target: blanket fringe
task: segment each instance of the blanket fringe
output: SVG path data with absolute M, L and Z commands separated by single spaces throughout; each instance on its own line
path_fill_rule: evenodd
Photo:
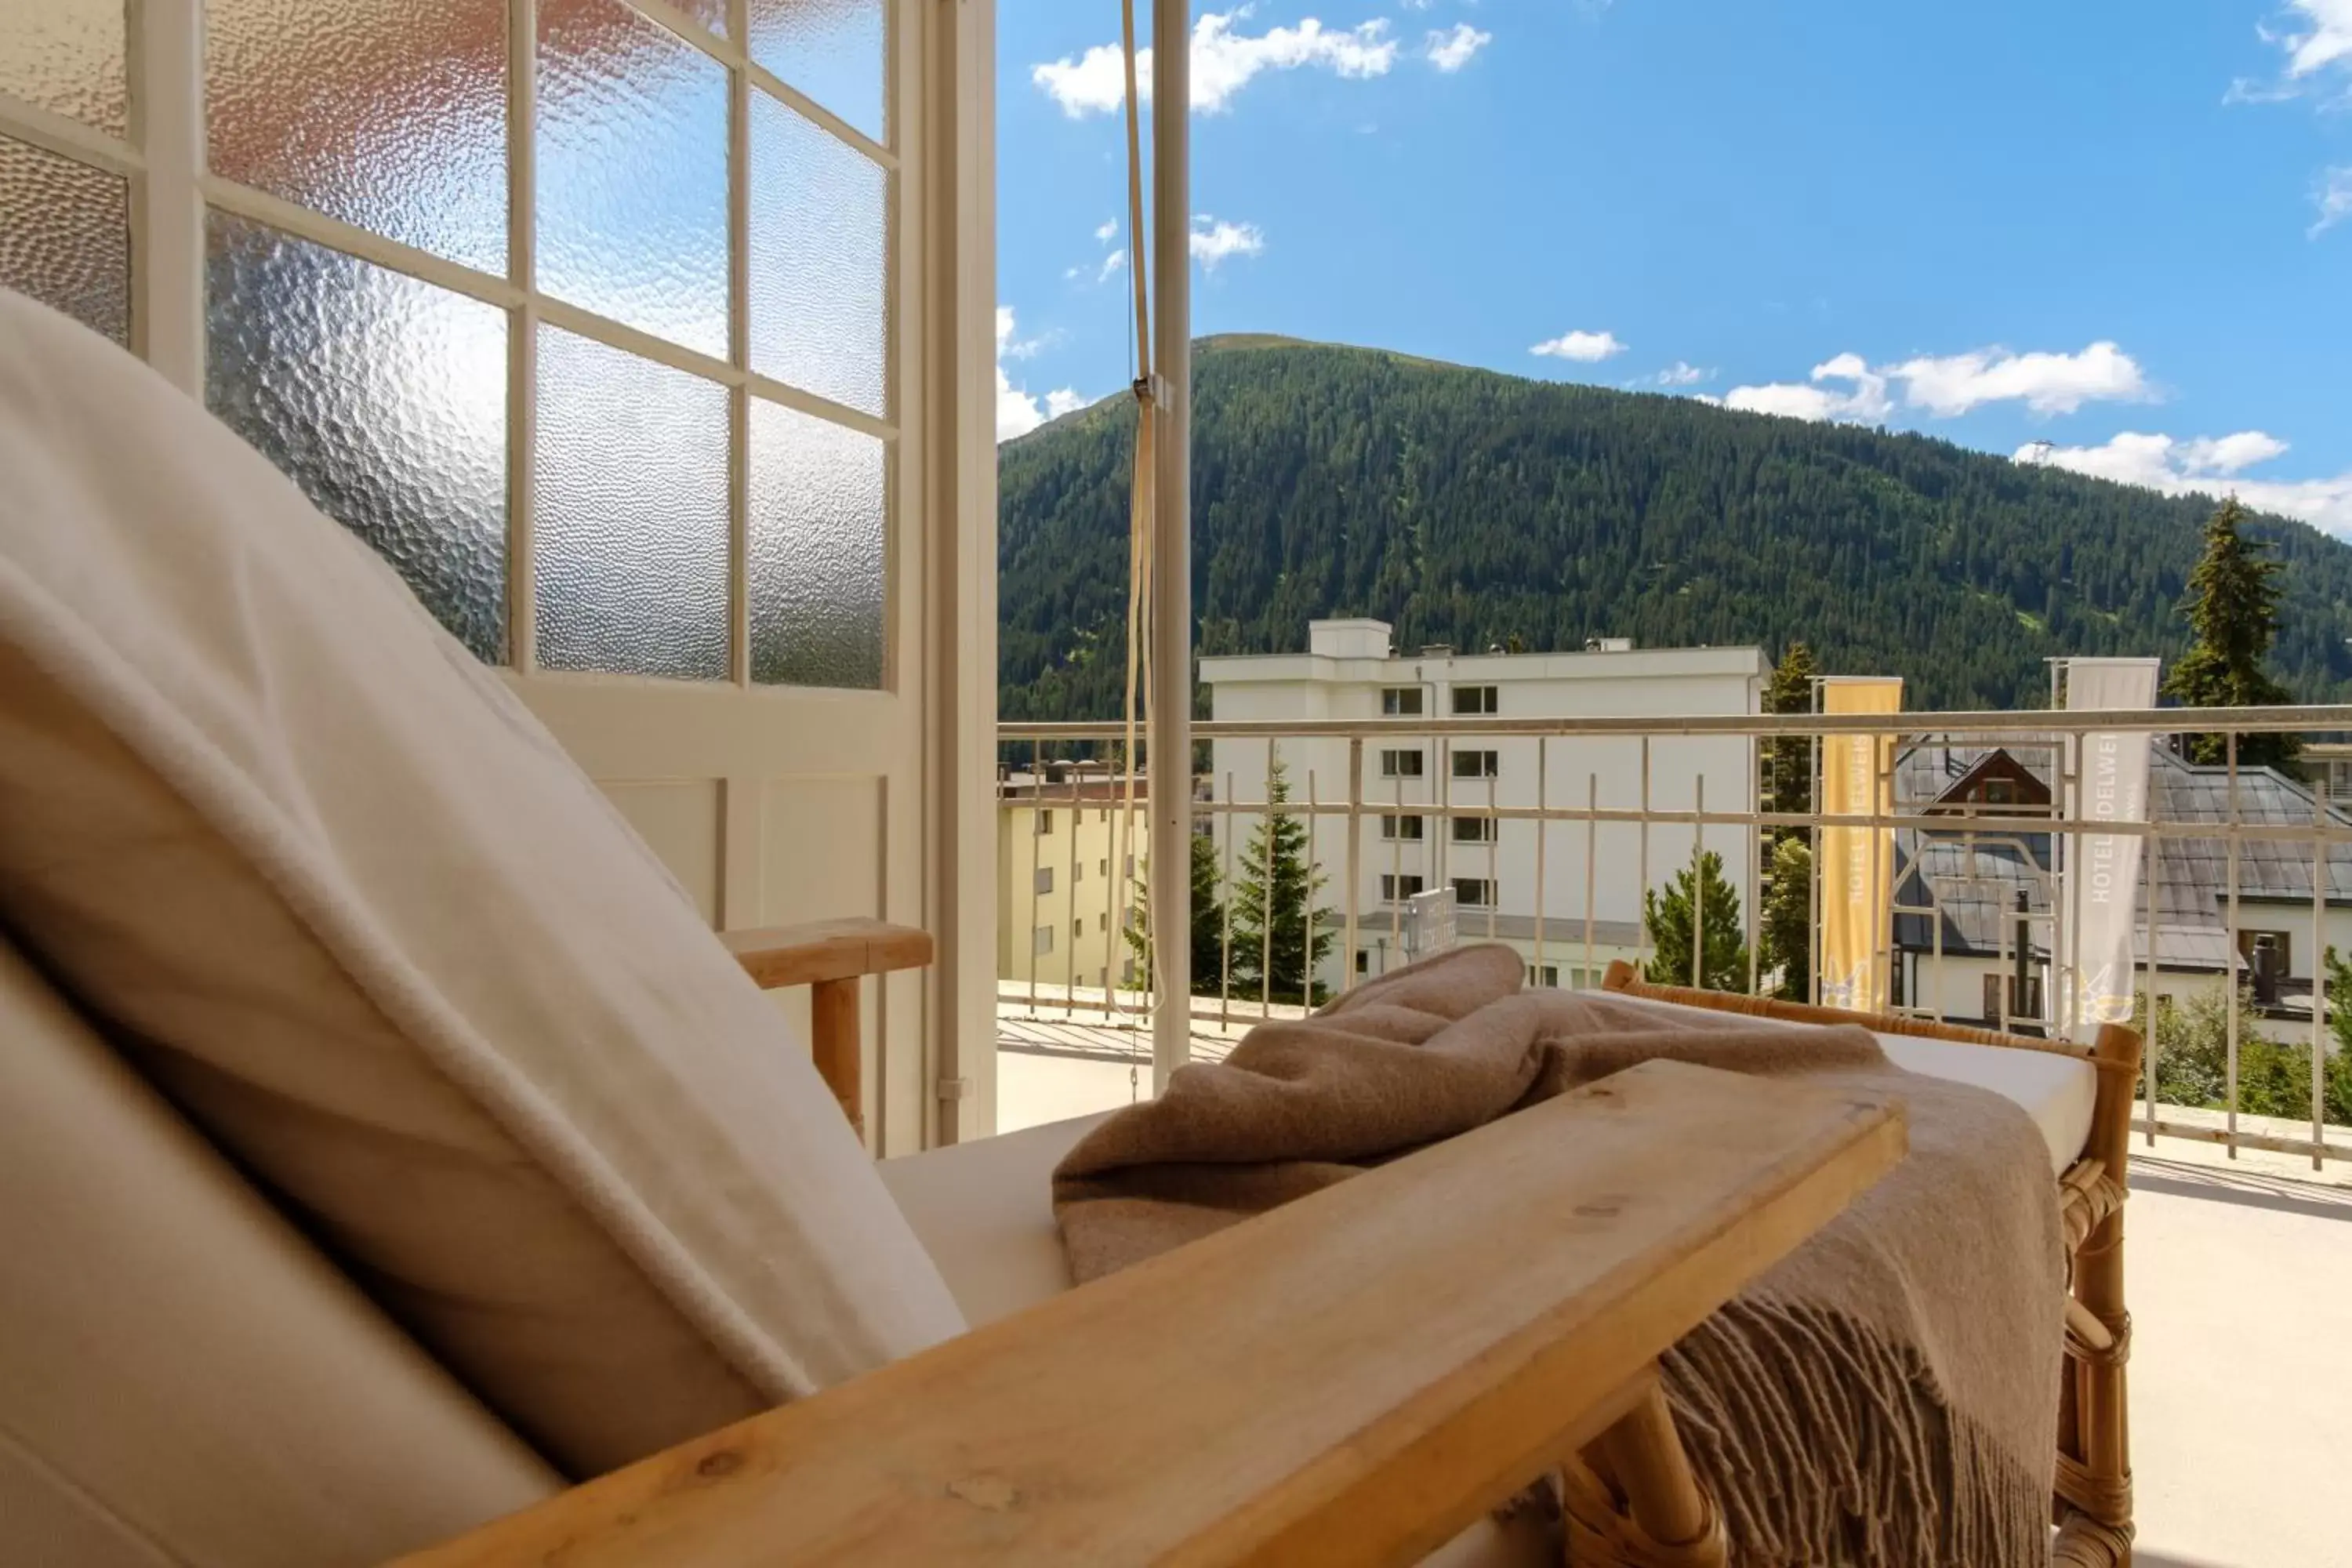
M 2050 1561 L 2050 1479 L 2003 1450 L 1976 1424 L 1951 1409 L 1920 1357 L 1841 1314 L 1801 1304 L 1745 1297 L 1728 1304 L 1663 1359 L 1667 1394 L 1696 1471 L 1724 1518 L 1742 1568 L 1822 1568 L 1831 1562 L 1864 1568 L 2040 1568 Z M 1806 1472 L 1802 1476 L 1744 1468 L 1737 1459 L 1743 1448 Z M 1826 1543 L 1839 1543 L 1839 1557 L 1824 1558 Z

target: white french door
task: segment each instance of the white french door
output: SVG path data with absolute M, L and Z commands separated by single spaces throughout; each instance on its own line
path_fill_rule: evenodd
M 900 1152 L 987 1124 L 986 1049 L 958 1064 L 994 941 L 959 868 L 987 865 L 993 847 L 960 841 L 993 699 L 970 668 L 976 637 L 992 674 L 992 492 L 963 449 L 989 437 L 962 399 L 993 303 L 955 285 L 988 246 L 987 169 L 954 133 L 984 106 L 988 8 L 867 0 L 9 0 L 0 4 L 0 283 L 28 291 L 148 356 L 383 553 L 453 635 L 496 665 L 662 857 L 703 916 L 727 929 L 858 914 L 929 926 L 942 941 L 938 972 L 891 977 L 868 1010 L 868 1128 L 879 1152 Z

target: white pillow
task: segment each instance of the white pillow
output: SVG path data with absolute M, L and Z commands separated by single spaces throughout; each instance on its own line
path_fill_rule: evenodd
M 132 357 L 55 313 L 0 291 L 0 921 L 217 1143 L 262 1180 L 399 1321 L 541 1450 L 574 1474 L 593 1473 L 924 1347 L 964 1328 L 954 1302 L 805 1057 L 650 854 L 504 685 L 441 630 L 389 569 L 230 432 Z

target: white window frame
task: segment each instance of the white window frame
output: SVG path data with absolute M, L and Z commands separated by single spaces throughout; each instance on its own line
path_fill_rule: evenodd
M 1466 846 L 1490 846 L 1498 842 L 1500 823 L 1496 818 L 1480 816 L 1455 816 L 1451 818 L 1450 840 L 1453 844 Z
M 1050 895 L 1055 889 L 1055 868 L 1048 865 L 1041 865 L 1034 868 L 1033 873 L 1033 893 L 1038 895 Z
M 1033 957 L 1041 957 L 1052 954 L 1055 951 L 1056 926 L 1049 923 L 1036 926 L 1033 931 Z
M 1380 837 L 1384 841 L 1409 842 L 1422 842 L 1425 840 L 1425 817 L 1418 814 L 1383 814 L 1381 817 Z
M 1459 907 L 1472 909 L 1487 909 L 1499 907 L 1499 885 L 1496 879 L 1489 877 L 1453 877 L 1450 882 Z
M 1383 902 L 1397 903 L 1426 890 L 1425 879 L 1418 873 L 1382 873 L 1380 878 L 1381 898 Z
M 1456 749 L 1451 754 L 1450 774 L 1453 779 L 1492 779 L 1500 776 L 1500 753 L 1496 749 Z
M 1383 687 L 1381 693 L 1381 713 L 1387 717 L 1421 716 L 1424 710 L 1424 694 L 1422 688 L 1415 686 Z
M 1420 748 L 1382 749 L 1380 754 L 1381 776 L 1384 778 L 1407 778 L 1417 779 L 1425 776 L 1424 753 Z M 1412 763 L 1409 770 L 1404 766 L 1407 759 Z

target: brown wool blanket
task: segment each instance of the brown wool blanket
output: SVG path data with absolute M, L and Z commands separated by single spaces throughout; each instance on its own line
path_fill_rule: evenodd
M 1434 957 L 1362 986 L 1307 1018 L 1262 1023 L 1223 1062 L 1182 1068 L 1161 1098 L 1114 1113 L 1075 1147 L 1054 1173 L 1055 1215 L 1074 1275 L 1083 1283 L 1540 1100 L 1655 1057 L 1892 1095 L 1909 1110 L 1909 1156 L 1830 1226 L 1712 1317 L 1664 1358 L 1667 1390 L 1695 1466 L 1724 1513 L 1736 1563 L 1749 1568 L 2021 1568 L 2046 1563 L 2063 1343 L 2063 1249 L 2046 1149 L 2026 1113 L 1999 1095 L 1896 1069 L 1863 1028 L 1801 1027 L 1609 995 L 1522 989 L 1523 962 L 1506 947 L 1474 947 Z

